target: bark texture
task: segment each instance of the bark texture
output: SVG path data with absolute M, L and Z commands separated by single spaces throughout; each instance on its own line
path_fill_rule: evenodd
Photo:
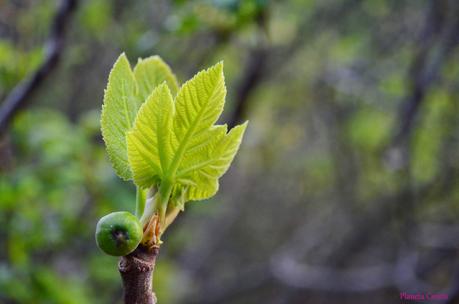
M 140 245 L 135 251 L 128 255 L 121 258 L 118 267 L 122 278 L 124 290 L 124 304 L 156 304 L 157 300 L 153 290 L 153 273 L 156 259 L 159 253 L 159 247 L 148 248 Z

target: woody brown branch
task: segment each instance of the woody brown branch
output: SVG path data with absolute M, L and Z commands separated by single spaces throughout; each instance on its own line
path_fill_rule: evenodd
M 156 259 L 159 253 L 159 247 L 153 247 L 149 248 L 139 245 L 135 251 L 128 255 L 121 257 L 118 268 L 122 278 L 124 293 L 124 304 L 156 304 L 157 300 L 154 292 L 153 291 L 153 275 Z

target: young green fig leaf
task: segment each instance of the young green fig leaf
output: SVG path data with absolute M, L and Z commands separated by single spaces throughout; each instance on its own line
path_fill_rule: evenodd
M 189 201 L 197 200 L 201 200 L 209 198 L 215 195 L 219 187 L 218 180 L 228 169 L 234 157 L 238 150 L 248 123 L 246 121 L 244 124 L 234 127 L 225 135 L 220 137 L 216 137 L 207 149 L 206 158 L 200 157 L 189 159 L 181 165 L 177 173 L 177 178 L 180 179 L 193 181 L 194 185 L 189 186 L 186 194 Z
M 223 71 L 223 64 L 220 63 L 204 71 L 200 72 L 181 87 L 174 102 L 168 86 L 164 85 L 159 86 L 141 107 L 132 128 L 127 134 L 128 159 L 133 175 L 133 180 L 137 186 L 144 188 L 163 183 L 176 187 L 184 187 L 182 192 L 185 196 L 181 201 L 208 199 L 218 191 L 218 179 L 225 173 L 232 161 L 240 145 L 247 123 L 233 128 L 228 134 L 226 126 L 214 125 L 223 110 L 226 93 Z
M 135 250 L 139 244 L 143 236 L 143 229 L 138 219 L 129 212 L 122 211 L 120 212 L 113 212 L 101 218 L 97 224 L 95 236 L 98 247 L 108 255 L 117 256 L 124 256 Z
M 174 107 L 172 95 L 165 83 L 156 88 L 139 111 L 133 129 L 128 132 L 127 139 L 130 164 L 136 184 L 145 188 L 157 183 L 165 177 L 168 173 L 168 168 L 172 154 L 171 130 L 173 126 L 173 115 Z
M 142 101 L 136 97 L 137 87 L 136 81 L 127 58 L 124 52 L 116 61 L 110 73 L 107 87 L 105 91 L 101 117 L 101 130 L 106 146 L 109 158 L 116 172 L 122 179 L 127 180 L 131 179 L 131 174 L 127 158 L 127 153 L 125 137 L 126 131 L 130 129 Z
M 168 86 L 173 96 L 177 95 L 178 87 L 178 82 L 175 76 L 168 65 L 158 56 L 153 56 L 143 59 L 139 58 L 137 63 L 134 69 L 134 73 L 138 86 L 138 95 L 141 100 L 145 101 L 157 86 L 165 82 Z
M 102 110 L 101 123 L 102 134 L 105 142 L 110 160 L 116 172 L 122 179 L 127 180 L 131 179 L 132 175 L 127 158 L 126 133 L 132 126 L 140 106 L 160 83 L 166 82 L 172 92 L 175 95 L 178 89 L 178 83 L 176 78 L 167 64 L 158 56 L 154 56 L 144 59 L 140 59 L 132 71 L 128 60 L 124 52 L 116 61 L 110 73 L 107 87 L 105 92 Z

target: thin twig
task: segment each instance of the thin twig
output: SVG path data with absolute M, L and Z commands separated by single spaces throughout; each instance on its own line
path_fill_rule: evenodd
M 237 85 L 235 103 L 235 109 L 232 115 L 229 120 L 228 124 L 230 128 L 231 128 L 241 121 L 240 120 L 244 118 L 247 110 L 248 104 L 248 100 L 251 94 L 261 82 L 264 71 L 264 67 L 266 64 L 267 54 L 267 50 L 262 47 L 251 50 L 249 56 L 248 61 L 242 74 L 242 77 Z
M 323 27 L 334 25 L 335 18 L 339 15 L 341 18 L 353 10 L 360 2 L 357 0 L 352 0 L 344 5 L 321 8 L 314 13 L 310 18 L 305 18 L 298 26 L 298 34 L 286 46 L 280 47 L 269 46 L 269 43 L 263 39 L 259 43 L 259 45 L 249 51 L 249 56 L 241 77 L 236 86 L 235 108 L 228 120 L 229 127 L 232 127 L 245 118 L 249 103 L 250 96 L 262 83 L 278 73 L 280 68 L 299 51 L 306 42 L 311 40 L 318 31 L 309 31 L 310 28 L 316 27 L 324 22 Z M 267 22 L 264 15 L 258 22 L 260 33 L 264 33 L 266 28 L 265 22 Z
M 19 110 L 27 105 L 30 101 L 32 96 L 44 81 L 55 69 L 61 56 L 63 50 L 65 34 L 72 15 L 76 8 L 78 0 L 63 0 L 60 4 L 52 23 L 49 37 L 45 45 L 46 49 L 46 53 L 44 61 L 32 75 L 18 84 L 6 98 L 0 107 L 0 134 L 3 134 L 7 129 L 10 123 Z
M 418 113 L 432 84 L 440 78 L 440 71 L 447 59 L 459 42 L 459 22 L 453 13 L 449 21 L 444 19 L 448 9 L 452 9 L 455 13 L 459 10 L 459 6 L 454 3 L 452 8 L 447 6 L 446 1 L 437 1 L 433 0 L 431 6 L 427 13 L 424 29 L 419 38 L 419 50 L 411 64 L 409 81 L 412 89 L 401 106 L 400 115 L 400 125 L 393 139 L 393 145 L 403 144 L 409 136 L 413 128 L 413 124 Z

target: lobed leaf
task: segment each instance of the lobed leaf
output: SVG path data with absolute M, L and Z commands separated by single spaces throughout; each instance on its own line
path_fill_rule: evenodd
M 131 129 L 138 111 L 141 105 L 150 95 L 157 86 L 165 81 L 175 96 L 179 86 L 176 78 L 167 64 L 158 56 L 154 56 L 144 59 L 139 59 L 133 72 L 126 56 L 123 52 L 116 61 L 110 73 L 107 88 L 105 92 L 102 111 L 101 124 L 102 134 L 106 145 L 109 158 L 117 174 L 123 179 L 128 180 L 132 178 L 131 170 L 128 162 L 126 136 L 127 131 Z
M 247 126 L 247 121 L 243 124 L 235 127 L 227 134 L 215 137 L 215 142 L 208 147 L 205 152 L 206 157 L 196 158 L 194 162 L 188 162 L 179 169 L 177 176 L 180 180 L 182 178 L 194 181 L 195 185 L 190 186 L 187 191 L 187 200 L 200 200 L 212 197 L 218 190 L 219 185 L 218 180 L 228 169 L 233 159 L 239 148 L 244 133 Z
M 138 186 L 145 188 L 150 186 L 158 182 L 166 176 L 172 153 L 171 140 L 172 122 L 174 109 L 173 98 L 167 85 L 163 83 L 154 90 L 147 100 L 141 107 L 139 111 L 133 127 L 127 134 L 127 142 L 129 161 L 133 175 L 133 179 Z
M 133 129 L 128 133 L 128 158 L 133 174 L 134 181 L 138 186 L 146 188 L 165 180 L 174 183 L 174 191 L 177 201 L 206 199 L 214 195 L 218 189 L 218 179 L 225 173 L 232 161 L 240 145 L 247 123 L 236 127 L 227 134 L 227 126 L 214 126 L 223 109 L 226 93 L 223 71 L 223 65 L 220 63 L 206 70 L 201 72 L 184 84 L 178 93 L 174 103 L 168 87 L 164 84 L 157 88 L 141 108 L 135 121 Z
M 101 130 L 106 146 L 109 158 L 117 174 L 122 178 L 126 180 L 131 179 L 131 174 L 127 157 L 127 150 L 125 138 L 126 131 L 130 129 L 134 121 L 141 102 L 136 96 L 137 86 L 134 75 L 126 56 L 123 52 L 116 61 L 110 73 L 107 88 L 105 91 L 101 117 Z
M 219 117 L 223 109 L 226 93 L 223 71 L 223 64 L 219 63 L 205 71 L 200 72 L 190 80 L 183 85 L 176 98 L 176 113 L 173 126 L 175 155 L 172 161 L 170 174 L 174 176 L 181 163 L 188 152 L 195 147 L 205 145 L 210 137 L 209 130 Z

